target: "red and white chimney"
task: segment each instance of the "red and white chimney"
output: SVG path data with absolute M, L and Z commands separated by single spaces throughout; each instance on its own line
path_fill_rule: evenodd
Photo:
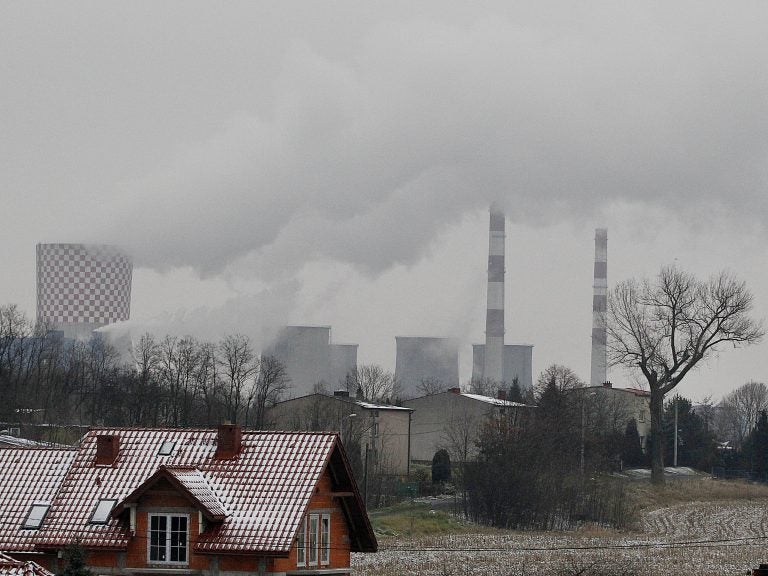
M 600 386 L 607 382 L 607 334 L 606 325 L 607 303 L 607 229 L 598 227 L 595 231 L 595 251 L 593 293 L 593 316 L 592 337 L 591 374 L 590 383 L 594 386 Z
M 489 241 L 486 332 L 484 352 L 484 360 L 483 377 L 496 382 L 503 382 L 504 336 L 505 329 L 504 322 L 505 230 L 505 215 L 497 206 L 492 205 L 490 211 Z

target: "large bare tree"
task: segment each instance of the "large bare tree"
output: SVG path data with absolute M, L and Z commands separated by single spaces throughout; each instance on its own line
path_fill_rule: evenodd
M 722 272 L 705 282 L 675 267 L 664 267 L 654 280 L 628 280 L 620 283 L 611 291 L 608 309 L 608 353 L 612 365 L 622 365 L 641 373 L 650 388 L 652 481 L 658 484 L 663 484 L 663 453 L 662 414 L 665 395 L 677 386 L 698 363 L 707 358 L 723 344 L 736 346 L 753 344 L 759 341 L 764 333 L 762 323 L 751 317 L 753 297 L 746 285 L 727 272 Z

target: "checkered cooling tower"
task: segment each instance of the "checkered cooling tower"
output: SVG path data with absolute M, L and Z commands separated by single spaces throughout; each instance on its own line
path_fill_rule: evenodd
M 113 246 L 78 244 L 37 244 L 37 319 L 55 327 L 77 324 L 93 324 L 102 325 L 129 319 L 132 272 L 132 260 L 123 252 Z

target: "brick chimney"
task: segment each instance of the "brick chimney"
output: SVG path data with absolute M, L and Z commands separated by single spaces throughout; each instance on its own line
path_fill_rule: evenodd
M 108 466 L 113 464 L 118 456 L 119 448 L 119 435 L 105 435 L 97 435 L 96 440 L 96 454 L 95 465 Z
M 240 451 L 242 442 L 242 430 L 239 425 L 226 423 L 218 426 L 217 445 L 215 455 L 215 459 L 231 459 L 238 455 Z
M 499 390 L 497 396 L 498 400 L 505 401 L 507 400 L 507 394 L 506 390 Z
M 603 383 L 603 387 L 608 388 L 612 388 L 612 383 L 610 381 L 606 381 L 604 382 Z

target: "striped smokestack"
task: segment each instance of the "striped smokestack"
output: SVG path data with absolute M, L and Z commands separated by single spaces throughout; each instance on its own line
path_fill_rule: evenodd
M 607 381 L 606 336 L 607 286 L 607 229 L 598 227 L 595 231 L 595 260 L 594 264 L 592 350 L 591 359 L 591 385 L 596 386 L 602 385 Z
M 503 382 L 504 326 L 504 286 L 505 264 L 505 215 L 493 204 L 490 210 L 489 245 L 487 302 L 486 334 L 483 377 L 498 382 Z

